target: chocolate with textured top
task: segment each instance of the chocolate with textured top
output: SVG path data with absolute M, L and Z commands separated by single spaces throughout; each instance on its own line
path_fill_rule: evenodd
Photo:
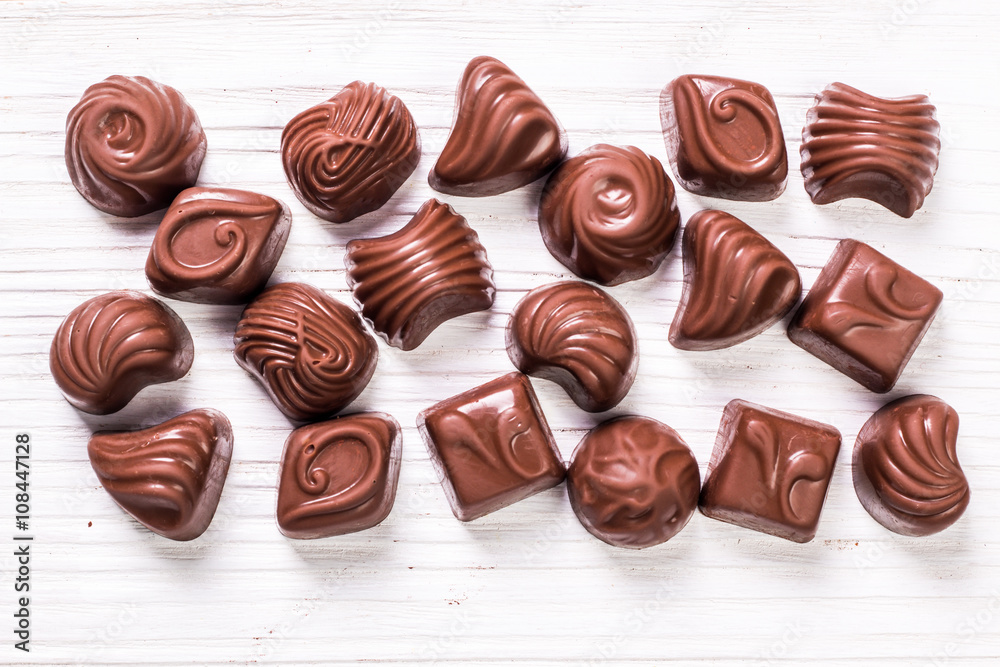
M 939 398 L 927 395 L 912 395 L 889 403 L 875 413 L 865 424 L 858 436 L 853 454 L 853 481 L 860 502 L 873 518 L 891 531 L 908 536 L 925 536 L 937 533 L 949 527 L 960 518 L 969 504 L 970 490 L 956 453 L 959 418 L 955 410 Z
M 662 543 L 673 537 L 688 523 L 698 504 L 700 481 L 698 464 L 692 452 L 673 429 L 655 420 L 643 417 L 625 416 L 602 423 L 587 434 L 574 452 L 567 479 L 570 502 L 579 520 L 591 534 L 611 545 L 639 549 Z
M 297 115 L 284 128 L 281 139 L 282 162 L 288 182 L 303 205 L 320 218 L 337 223 L 345 223 L 383 206 L 415 169 L 420 157 L 420 142 L 414 119 L 402 101 L 374 83 L 356 81 L 347 85 L 334 97 Z
M 424 203 L 413 218 L 400 230 L 382 238 L 355 240 L 348 243 L 345 258 L 348 282 L 364 316 L 388 343 L 403 350 L 411 350 L 419 346 L 434 329 L 447 320 L 491 307 L 495 292 L 492 269 L 476 232 L 450 206 L 432 198 Z
M 89 440 L 88 453 L 92 466 L 104 488 L 121 508 L 153 532 L 173 540 L 184 541 L 193 539 L 205 532 L 214 517 L 227 475 L 232 453 L 233 437 L 230 422 L 220 411 L 200 408 L 178 416 L 151 428 L 128 432 L 97 432 Z
M 87 89 L 79 102 L 69 113 L 66 124 L 65 158 L 71 181 L 85 199 L 101 211 L 124 217 L 136 217 L 164 208 L 184 189 L 195 185 L 207 148 L 206 136 L 195 112 L 177 90 L 144 77 L 111 76 Z
M 169 308 L 156 299 L 135 291 L 114 291 L 90 299 L 73 310 L 64 320 L 55 334 L 50 350 L 50 371 L 68 402 L 80 410 L 93 414 L 110 414 L 124 408 L 139 391 L 149 385 L 177 380 L 187 373 L 193 363 L 194 349 L 191 335 L 181 319 Z
M 555 167 L 566 155 L 568 144 L 565 131 L 551 112 L 534 92 L 504 64 L 495 58 L 480 56 L 469 62 L 457 89 L 455 119 L 448 140 L 428 178 L 430 186 L 443 193 L 464 196 L 491 196 L 512 190 L 537 180 Z
M 789 325 L 788 336 L 793 342 L 874 392 L 883 393 L 892 389 L 934 318 L 943 296 L 938 288 L 863 243 L 848 239 L 840 242 Z
M 655 271 L 673 246 L 679 223 L 679 215 L 673 186 L 657 159 L 632 146 L 625 147 L 597 144 L 563 163 L 549 178 L 542 193 L 539 211 L 539 227 L 545 244 L 554 257 L 580 277 L 606 285 L 614 285 L 648 276 Z
M 603 290 L 583 282 L 566 281 L 543 286 L 532 290 L 515 306 L 506 329 L 506 349 L 514 365 L 524 373 L 556 382 L 563 387 L 578 406 L 590 412 L 610 410 L 623 399 L 631 387 L 636 375 L 638 363 L 637 337 L 630 317 L 621 305 Z
M 280 201 L 265 195 L 234 189 L 196 187 L 183 191 L 170 206 L 155 235 L 145 268 L 148 283 L 157 293 L 177 299 L 201 303 L 237 304 L 246 302 L 265 286 L 282 252 L 290 230 L 291 216 L 287 207 Z
M 714 350 L 736 345 L 760 333 L 785 316 L 795 305 L 801 292 L 801 283 L 797 269 L 787 257 L 764 237 L 737 218 L 721 211 L 703 210 L 691 217 L 685 227 L 682 242 L 684 269 L 684 281 L 680 303 L 670 328 L 669 340 L 677 348 L 688 350 Z

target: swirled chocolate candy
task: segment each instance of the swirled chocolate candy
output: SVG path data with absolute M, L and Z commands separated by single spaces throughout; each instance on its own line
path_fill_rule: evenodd
M 495 291 L 491 266 L 476 233 L 452 207 L 435 199 L 426 201 L 405 227 L 385 237 L 350 241 L 345 257 L 348 282 L 364 316 L 388 343 L 403 350 L 411 350 L 419 346 L 434 329 L 447 320 L 492 307 Z
M 567 478 L 570 502 L 579 520 L 590 533 L 610 545 L 639 549 L 660 544 L 675 536 L 689 521 L 698 505 L 700 477 L 697 461 L 689 448 L 673 429 L 655 420 L 643 417 L 627 416 L 606 421 L 589 432 L 575 450 Z
M 660 99 L 660 117 L 668 154 L 673 171 L 682 187 L 695 194 L 744 201 L 765 201 L 777 198 L 786 187 L 788 168 L 784 139 L 773 97 L 765 87 L 757 83 L 715 76 L 685 75 L 672 81 L 663 89 Z
M 388 414 L 371 412 L 355 414 L 297 428 L 286 441 L 281 466 L 277 505 L 277 522 L 281 532 L 290 538 L 307 539 L 327 537 L 364 530 L 375 526 L 387 517 L 394 503 L 401 457 L 401 433 L 398 423 Z
M 132 432 L 97 432 L 91 438 L 87 447 L 90 461 L 103 487 L 122 509 L 152 531 L 167 538 L 180 541 L 192 540 L 206 531 L 215 514 L 227 475 L 233 447 L 233 436 L 230 422 L 220 411 L 200 409 L 188 412 L 153 427 Z
M 460 521 L 471 521 L 559 484 L 565 478 L 565 468 L 528 378 L 516 371 L 432 406 L 418 415 L 417 424 L 442 482 L 453 512 Z
M 443 193 L 464 196 L 491 196 L 512 190 L 532 182 L 549 172 L 565 157 L 568 146 L 565 131 L 551 112 L 534 92 L 503 63 L 491 57 L 481 56 L 469 62 L 457 89 L 455 119 L 448 140 L 428 178 L 430 186 Z
M 953 408 L 937 397 L 926 395 L 912 395 L 889 403 L 874 414 L 859 433 L 853 453 L 853 477 L 856 493 L 863 506 L 874 519 L 891 531 L 908 536 L 925 536 L 937 533 L 949 527 L 962 516 L 970 500 L 969 486 L 956 454 L 959 417 Z
M 378 349 L 374 338 L 365 329 L 361 318 L 356 311 L 311 285 L 299 283 L 280 283 L 265 290 L 245 308 L 234 335 L 236 361 L 262 384 L 276 406 L 291 420 L 310 421 L 333 415 L 347 406 L 364 390 L 374 372 L 378 357 Z
M 630 316 L 615 299 L 600 289 L 583 282 L 566 281 L 535 288 L 515 306 L 506 329 L 506 348 L 513 364 L 524 373 L 554 381 L 564 388 L 577 405 L 591 413 L 609 410 L 621 401 L 632 386 L 638 366 L 637 338 Z
M 66 125 L 65 158 L 71 181 L 84 198 L 101 211 L 124 217 L 136 217 L 164 208 L 184 189 L 195 185 L 207 148 L 207 140 L 196 113 L 177 90 L 144 77 L 113 76 L 88 88 L 79 102 L 69 113 Z
M 798 272 L 793 263 L 763 236 L 735 217 L 721 211 L 704 210 L 691 217 L 685 227 L 682 242 L 684 269 L 684 282 L 680 303 L 670 328 L 669 340 L 677 348 L 688 350 L 710 350 L 730 347 L 757 335 L 785 316 L 795 305 L 801 292 L 801 284 Z
M 658 160 L 637 148 L 597 144 L 563 163 L 549 178 L 542 193 L 539 211 L 539 225 L 544 243 L 554 257 L 580 277 L 609 286 L 645 277 L 654 273 L 673 246 L 679 223 L 679 215 L 673 186 Z
M 725 408 L 698 506 L 705 516 L 801 543 L 813 540 L 841 444 L 841 433 L 831 426 L 740 400 L 733 400 Z
M 282 161 L 288 182 L 303 205 L 318 217 L 336 223 L 345 223 L 383 206 L 415 169 L 420 157 L 420 143 L 417 128 L 410 112 L 400 99 L 375 84 L 355 81 L 329 100 L 300 113 L 285 126 L 281 140 Z
M 825 204 L 852 197 L 869 199 L 905 218 L 911 217 L 931 191 L 940 153 L 940 125 L 935 119 L 936 109 L 923 94 L 894 99 L 877 98 L 841 83 L 834 83 L 817 96 L 815 106 L 808 111 L 801 149 L 801 168 L 807 192 L 815 204 Z
M 863 243 L 850 239 L 841 241 L 796 313 L 788 329 L 788 337 L 796 344 L 874 392 L 883 393 L 892 389 L 934 318 L 943 296 L 938 288 Z
M 192 338 L 182 320 L 169 308 L 157 300 L 138 292 L 128 291 L 113 291 L 88 300 L 73 310 L 64 320 L 55 334 L 50 350 L 50 371 L 67 401 L 80 410 L 93 414 L 110 414 L 124 408 L 139 391 L 149 385 L 177 380 L 184 376 L 192 365 L 194 353 Z
M 234 189 L 196 187 L 183 191 L 173 202 L 156 232 L 146 264 L 146 277 L 153 290 L 162 295 L 193 302 L 228 304 L 245 303 L 264 287 L 280 257 L 290 230 L 291 214 L 282 202 L 265 195 Z

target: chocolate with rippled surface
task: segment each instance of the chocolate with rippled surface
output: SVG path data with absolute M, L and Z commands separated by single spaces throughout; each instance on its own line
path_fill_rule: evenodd
M 79 102 L 69 113 L 66 124 L 65 158 L 71 180 L 78 191 L 95 207 L 110 214 L 126 217 L 140 216 L 167 207 L 179 192 L 195 185 L 207 148 L 206 138 L 196 113 L 177 90 L 144 77 L 113 76 L 88 88 Z
M 348 282 L 364 316 L 388 343 L 403 350 L 412 350 L 421 344 L 432 331 L 445 321 L 466 314 L 487 309 L 492 305 L 495 292 L 492 268 L 476 233 L 452 207 L 435 199 L 426 201 L 405 227 L 385 237 L 350 241 L 345 258 Z
M 206 531 L 215 513 L 227 475 L 232 453 L 233 435 L 230 422 L 220 411 L 199 408 L 147 429 L 127 432 L 97 432 L 89 440 L 88 453 L 92 466 L 102 485 L 120 507 L 153 532 L 173 540 L 184 541 L 194 539 Z
M 733 400 L 725 408 L 699 502 L 699 508 L 705 516 L 800 543 L 811 541 L 815 535 L 841 443 L 840 431 L 831 426 L 740 400 Z
M 150 385 L 178 380 L 187 373 L 193 361 L 194 349 L 190 333 L 180 318 L 169 308 L 157 300 L 138 292 L 128 291 L 113 291 L 88 300 L 73 310 L 64 320 L 55 334 L 50 350 L 50 371 L 67 401 L 80 410 L 93 414 L 110 414 L 124 408 L 140 390 Z
M 764 237 L 737 218 L 721 211 L 704 210 L 691 217 L 685 227 L 682 242 L 684 269 L 684 283 L 680 303 L 670 328 L 669 339 L 675 347 L 687 350 L 713 350 L 732 346 L 757 335 L 785 316 L 795 306 L 801 291 L 801 282 L 795 265 Z
M 841 83 L 833 83 L 817 96 L 815 105 L 808 111 L 801 149 L 801 168 L 807 191 L 815 204 L 825 204 L 852 197 L 869 199 L 906 218 L 911 217 L 931 191 L 941 145 L 939 124 L 935 118 L 937 111 L 924 94 L 892 99 L 878 98 Z
M 783 134 L 773 98 L 768 89 L 757 83 L 715 76 L 684 75 L 669 83 L 660 94 L 661 123 L 671 165 L 680 185 L 694 194 L 744 201 L 766 201 L 778 197 L 784 190 L 787 180 L 788 166 Z
M 431 187 L 443 193 L 464 196 L 491 196 L 512 190 L 537 180 L 553 169 L 566 155 L 568 144 L 565 131 L 551 112 L 533 91 L 503 63 L 491 57 L 481 56 L 469 62 L 457 89 L 455 119 L 448 140 L 428 178 Z
M 262 384 L 276 406 L 291 420 L 310 421 L 333 415 L 349 405 L 366 387 L 376 367 L 378 351 L 374 337 L 366 331 L 360 316 L 356 311 L 311 285 L 299 283 L 281 283 L 266 289 L 246 307 L 237 326 L 234 338 L 236 361 Z
M 418 414 L 417 424 L 441 479 L 453 512 L 460 521 L 473 520 L 559 484 L 565 478 L 565 468 L 529 380 L 522 373 L 511 373 L 437 404 Z
M 199 303 L 244 304 L 265 286 L 284 248 L 291 227 L 291 215 L 284 203 L 265 195 L 235 189 L 196 187 L 184 191 L 174 200 L 157 229 L 146 264 L 147 279 L 154 291 L 165 296 Z
M 788 336 L 796 344 L 874 392 L 883 393 L 892 389 L 934 318 L 943 296 L 938 288 L 865 244 L 849 239 L 840 242 L 789 325 Z
M 506 329 L 506 348 L 513 364 L 524 373 L 556 382 L 563 387 L 578 406 L 590 412 L 610 410 L 626 396 L 634 381 L 638 365 L 637 337 L 630 317 L 621 305 L 603 290 L 583 282 L 566 281 L 543 286 L 532 290 L 515 306 Z
M 873 518 L 891 531 L 908 536 L 925 536 L 937 533 L 949 527 L 961 517 L 970 502 L 970 489 L 956 454 L 959 416 L 953 408 L 937 397 L 926 395 L 912 395 L 889 403 L 875 413 L 865 424 L 858 436 L 853 454 L 853 481 L 860 502 Z
M 357 81 L 349 84 L 332 98 L 299 114 L 285 126 L 281 140 L 282 163 L 288 182 L 303 205 L 320 218 L 337 223 L 345 223 L 383 206 L 412 173 L 420 159 L 420 141 L 413 117 L 400 99 L 376 84 Z
M 654 273 L 673 246 L 679 223 L 679 214 L 672 184 L 657 159 L 632 146 L 625 147 L 597 144 L 563 163 L 550 177 L 544 188 L 539 209 L 539 225 L 543 240 L 554 257 L 580 277 L 609 286 L 645 277 Z

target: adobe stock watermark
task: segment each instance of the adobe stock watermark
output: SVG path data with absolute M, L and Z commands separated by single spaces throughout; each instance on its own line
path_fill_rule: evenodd
M 804 634 L 800 621 L 785 623 L 785 627 L 780 637 L 775 640 L 762 652 L 758 656 L 753 664 L 763 667 L 769 667 L 780 664 L 785 664 L 789 650 L 803 638 Z
M 585 663 L 590 667 L 596 667 L 603 665 L 616 658 L 624 645 L 628 642 L 629 638 L 640 634 L 653 620 L 656 616 L 664 611 L 670 601 L 676 597 L 676 592 L 663 582 L 656 590 L 653 596 L 631 610 L 622 617 L 619 624 L 620 630 L 606 639 L 601 640 L 595 643 L 593 648 L 594 656 Z
M 911 22 L 914 16 L 924 7 L 934 1 L 932 0 L 902 0 L 894 6 L 890 12 L 879 24 L 879 30 L 882 37 L 887 39 Z
M 385 29 L 386 25 L 398 17 L 401 12 L 402 4 L 399 0 L 393 0 L 379 10 L 375 11 L 372 18 L 365 22 L 365 24 L 355 29 L 354 34 L 345 39 L 341 40 L 341 51 L 344 59 L 350 62 L 356 59 L 371 43 L 373 39 Z
M 725 35 L 728 28 L 739 14 L 748 8 L 754 6 L 754 2 L 747 0 L 736 7 L 725 9 L 712 20 L 704 24 L 697 37 L 688 41 L 682 52 L 674 56 L 674 63 L 679 71 L 686 71 L 693 60 L 716 50 L 720 42 Z
M 103 627 L 97 630 L 87 643 L 86 648 L 76 655 L 73 661 L 73 665 L 102 664 L 102 659 L 107 649 L 119 641 L 126 630 L 137 623 L 140 619 L 139 608 L 135 603 L 123 603 L 118 606 Z
M 984 606 L 974 613 L 968 615 L 957 624 L 955 628 L 956 639 L 945 644 L 941 649 L 930 656 L 925 664 L 942 667 L 950 663 L 952 659 L 959 656 L 963 646 L 971 643 L 978 637 L 997 624 L 997 618 L 1000 613 L 1000 591 L 995 589 L 990 592 L 991 596 Z

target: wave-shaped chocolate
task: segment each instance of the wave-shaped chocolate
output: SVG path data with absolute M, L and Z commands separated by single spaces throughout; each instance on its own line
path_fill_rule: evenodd
M 801 167 L 806 190 L 815 204 L 824 204 L 855 197 L 871 200 L 905 218 L 911 217 L 931 191 L 941 145 L 935 108 L 923 94 L 891 99 L 878 98 L 841 83 L 833 83 L 817 96 L 815 105 L 808 111 L 801 149 Z
M 376 84 L 356 81 L 347 85 L 334 97 L 297 115 L 285 126 L 281 140 L 282 161 L 288 182 L 303 205 L 318 217 L 336 223 L 344 223 L 383 206 L 413 172 L 420 158 L 420 142 L 417 128 L 411 113 L 400 99 Z
M 556 382 L 563 387 L 578 406 L 590 412 L 610 410 L 626 396 L 634 381 L 638 364 L 637 337 L 630 317 L 621 305 L 604 291 L 583 282 L 566 281 L 543 286 L 530 291 L 514 308 L 506 329 L 506 349 L 514 365 L 524 373 Z
M 411 350 L 419 346 L 434 329 L 447 320 L 469 313 L 487 309 L 492 305 L 495 291 L 491 266 L 476 233 L 452 207 L 435 199 L 429 199 L 402 229 L 385 237 L 350 241 L 345 258 L 348 282 L 364 316 L 388 343 L 403 350 Z
M 135 217 L 164 208 L 184 189 L 195 185 L 207 148 L 207 140 L 196 113 L 177 90 L 144 77 L 113 76 L 88 88 L 79 102 L 69 113 L 66 125 L 65 159 L 71 180 L 83 197 L 100 210 L 118 216 Z
M 187 373 L 193 362 L 194 346 L 188 329 L 174 311 L 155 299 L 138 292 L 128 291 L 113 291 L 88 300 L 73 310 L 64 320 L 55 334 L 50 350 L 50 371 L 68 402 L 80 410 L 93 414 L 109 414 L 124 408 L 139 391 L 149 385 L 177 380 Z
M 281 532 L 290 538 L 309 539 L 333 536 L 364 530 L 379 524 L 389 514 L 395 498 L 401 455 L 401 431 L 398 423 L 388 414 L 371 412 L 355 414 L 297 428 L 287 439 L 282 459 L 277 504 L 277 522 Z
M 153 532 L 173 540 L 186 541 L 200 536 L 207 529 L 215 514 L 227 475 L 232 453 L 233 437 L 230 421 L 220 412 L 208 408 L 188 412 L 153 427 L 132 432 L 97 432 L 91 438 L 87 447 L 90 461 L 103 487 L 121 508 Z
M 145 268 L 148 282 L 156 293 L 183 300 L 201 303 L 243 304 L 264 287 L 280 257 L 290 230 L 291 216 L 287 207 L 280 201 L 265 195 L 234 189 L 196 187 L 183 191 L 173 202 L 156 232 Z
M 734 216 L 715 210 L 703 210 L 691 217 L 685 227 L 682 242 L 684 266 L 684 281 L 681 299 L 670 329 L 669 340 L 677 348 L 688 350 L 708 350 L 725 348 L 742 342 L 760 333 L 785 316 L 795 306 L 801 291 L 801 282 L 795 265 L 764 237 Z
M 299 283 L 280 283 L 266 289 L 245 308 L 234 335 L 236 361 L 262 384 L 276 406 L 291 420 L 310 421 L 335 414 L 352 402 L 366 387 L 376 367 L 379 352 L 374 337 L 367 332 L 357 312 L 311 285 Z
M 970 500 L 969 486 L 958 460 L 956 451 L 959 417 L 953 408 L 937 397 L 926 395 L 912 395 L 892 402 L 877 411 L 866 423 L 859 434 L 853 454 L 853 481 L 859 500 L 873 518 L 891 531 L 908 536 L 926 536 L 945 530 L 962 516 Z
M 537 180 L 555 167 L 566 155 L 568 143 L 564 129 L 538 96 L 506 65 L 492 57 L 480 56 L 469 62 L 457 89 L 455 119 L 448 140 L 428 178 L 430 186 L 443 193 L 464 196 L 491 196 L 512 190 Z
M 539 225 L 543 240 L 552 255 L 580 277 L 610 286 L 645 277 L 654 273 L 673 246 L 679 223 L 679 215 L 673 186 L 657 159 L 632 146 L 625 147 L 597 144 L 563 163 L 549 178 L 542 193 L 539 211 Z

